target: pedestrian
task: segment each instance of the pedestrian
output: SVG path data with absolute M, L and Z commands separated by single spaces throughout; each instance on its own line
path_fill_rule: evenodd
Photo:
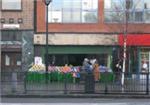
M 93 70 L 92 66 L 87 58 L 85 58 L 83 62 L 83 64 L 82 68 L 85 72 L 90 73 L 92 73 L 92 68 Z
M 146 61 L 144 61 L 142 65 L 142 72 L 148 72 L 148 65 Z
M 122 66 L 122 60 L 120 59 L 118 59 L 118 61 L 116 65 L 115 66 L 115 80 L 118 84 L 119 83 L 121 82 L 121 78 Z
M 93 69 L 94 77 L 95 82 L 98 82 L 100 78 L 99 65 L 97 61 L 97 59 L 93 65 Z

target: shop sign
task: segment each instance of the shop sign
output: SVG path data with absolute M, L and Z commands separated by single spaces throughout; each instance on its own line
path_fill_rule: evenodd
M 127 45 L 128 46 L 150 46 L 150 34 L 127 34 L 126 39 L 127 37 L 127 43 L 126 41 Z M 124 36 L 122 35 L 118 35 L 118 39 L 119 45 L 122 45 L 123 47 L 124 41 Z
M 19 29 L 20 27 L 20 25 L 18 24 L 3 24 L 3 28 L 6 29 Z
M 35 65 L 42 65 L 42 58 L 40 57 L 35 57 L 34 60 Z

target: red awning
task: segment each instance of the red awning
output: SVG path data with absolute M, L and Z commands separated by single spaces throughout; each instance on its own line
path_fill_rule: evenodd
M 127 37 L 127 46 L 150 46 L 150 34 L 128 34 Z M 119 45 L 123 45 L 123 35 L 118 35 L 118 41 Z

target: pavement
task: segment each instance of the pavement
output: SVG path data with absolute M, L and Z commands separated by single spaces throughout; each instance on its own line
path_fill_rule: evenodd
M 129 94 L 48 94 L 50 95 L 46 94 L 48 95 L 42 94 L 44 95 L 40 94 L 42 95 L 38 94 L 12 94 L 8 95 L 9 94 L 5 95 L 1 95 L 1 97 L 8 98 L 126 98 L 131 99 L 129 98 L 135 99 L 139 98 L 140 99 L 150 99 L 150 95 L 132 94 L 133 95 Z
M 14 86 L 16 85 L 9 83 L 8 83 L 1 85 L 1 97 L 18 98 L 34 98 L 32 97 L 39 98 L 51 98 L 49 97 L 58 98 L 80 98 L 78 97 L 85 98 L 149 98 L 150 100 L 150 91 L 148 96 L 147 94 L 146 96 L 146 86 L 145 84 L 139 85 L 135 85 L 135 83 L 130 85 L 129 84 L 124 88 L 126 89 L 124 93 L 123 91 L 122 93 L 120 85 L 114 84 L 110 84 L 107 86 L 108 90 L 108 94 L 105 94 L 105 84 L 100 83 L 96 83 L 95 87 L 95 91 L 97 91 L 93 94 L 90 94 L 84 93 L 84 84 L 68 84 L 67 87 L 68 90 L 66 94 L 63 93 L 65 92 L 64 89 L 65 89 L 64 84 L 58 83 L 52 83 L 48 85 L 40 84 L 34 84 L 32 83 L 27 85 L 26 87 L 27 91 L 25 93 L 25 86 L 23 82 L 21 82 L 17 84 L 17 87 Z M 17 91 L 15 92 L 12 91 L 15 87 Z M 149 91 L 150 89 L 150 84 L 149 86 Z
M 1 100 L 1 104 L 4 105 L 32 105 L 36 104 L 41 105 L 150 105 L 150 100 L 148 99 L 126 99 L 110 98 L 111 99 L 103 98 L 2 98 Z

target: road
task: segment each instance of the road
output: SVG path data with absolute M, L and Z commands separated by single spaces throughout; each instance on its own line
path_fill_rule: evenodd
M 3 98 L 1 99 L 1 103 L 0 105 L 31 105 L 35 104 L 40 105 L 150 105 L 150 99 L 119 99 L 121 98 L 117 99 L 110 99 L 94 98 Z

